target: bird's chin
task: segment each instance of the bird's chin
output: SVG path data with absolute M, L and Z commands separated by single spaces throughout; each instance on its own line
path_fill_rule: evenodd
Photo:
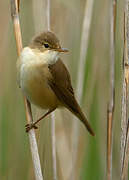
M 51 50 L 50 53 L 53 57 L 59 56 L 60 52 L 53 50 Z
M 60 52 L 55 50 L 48 50 L 48 53 L 52 55 L 53 56 L 55 56 L 59 55 Z
M 52 64 L 56 62 L 59 58 L 59 52 L 54 50 L 48 50 L 44 53 L 44 57 L 47 59 L 48 63 Z

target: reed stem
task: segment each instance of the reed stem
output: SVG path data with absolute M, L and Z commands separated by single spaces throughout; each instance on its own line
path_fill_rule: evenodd
M 123 63 L 123 81 L 122 98 L 122 107 L 121 132 L 121 180 L 127 180 L 128 178 L 128 172 L 129 154 L 129 116 L 128 118 L 129 112 L 129 0 L 126 0 L 125 3 L 124 21 L 124 46 Z
M 82 29 L 81 41 L 80 48 L 80 52 L 79 65 L 77 79 L 77 98 L 80 104 L 81 102 L 81 101 L 83 93 L 83 86 L 85 70 L 86 59 L 87 49 L 88 51 L 88 46 L 90 31 L 91 24 L 92 18 L 92 14 L 93 10 L 94 0 L 87 0 L 85 6 L 83 22 Z M 75 178 L 75 171 L 74 167 L 76 163 L 77 157 L 78 148 L 79 134 L 79 130 L 76 118 L 74 117 L 75 119 L 73 125 L 72 134 L 72 138 L 75 138 L 71 141 L 73 142 L 73 146 L 72 149 L 74 150 L 73 153 L 73 172 L 72 179 L 74 180 Z
M 20 26 L 19 13 L 20 1 L 18 0 L 11 0 L 11 13 L 14 29 L 14 33 L 16 41 L 17 49 L 18 56 L 21 56 L 20 55 L 22 48 L 22 41 L 21 30 Z M 43 178 L 41 168 L 39 156 L 38 151 L 37 143 L 35 134 L 34 129 L 32 129 L 28 132 L 29 138 L 30 146 L 32 157 L 34 169 L 35 176 L 36 180 L 43 180 Z M 24 101 L 26 114 L 27 123 L 29 124 L 32 123 L 33 118 L 32 117 L 31 106 L 29 101 L 24 97 Z

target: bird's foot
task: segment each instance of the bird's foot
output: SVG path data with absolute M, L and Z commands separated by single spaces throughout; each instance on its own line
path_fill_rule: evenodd
M 33 123 L 29 124 L 26 124 L 25 126 L 27 134 L 32 128 L 37 129 L 39 128 Z

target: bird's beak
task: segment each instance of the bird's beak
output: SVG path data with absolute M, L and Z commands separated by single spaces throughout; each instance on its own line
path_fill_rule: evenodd
M 64 48 L 58 48 L 56 49 L 55 50 L 55 51 L 62 52 L 68 52 L 68 49 Z

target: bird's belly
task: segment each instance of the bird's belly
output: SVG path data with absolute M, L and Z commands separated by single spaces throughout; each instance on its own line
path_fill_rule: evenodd
M 55 94 L 50 87 L 47 82 L 48 70 L 47 66 L 43 66 L 41 70 L 40 69 L 39 67 L 33 66 L 25 66 L 21 68 L 20 78 L 20 82 L 21 88 L 22 89 L 24 94 L 27 98 L 29 100 L 36 105 L 44 109 L 49 109 L 56 108 L 58 105 L 58 100 Z

